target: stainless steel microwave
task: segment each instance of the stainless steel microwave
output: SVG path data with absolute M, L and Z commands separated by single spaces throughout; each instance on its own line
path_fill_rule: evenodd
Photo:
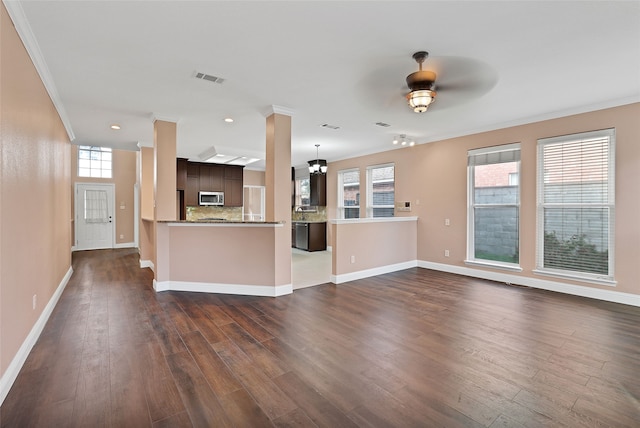
M 204 192 L 200 191 L 199 194 L 199 205 L 204 206 L 220 206 L 224 205 L 224 192 Z

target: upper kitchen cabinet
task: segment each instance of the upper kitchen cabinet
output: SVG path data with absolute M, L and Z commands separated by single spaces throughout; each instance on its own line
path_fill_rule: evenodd
M 227 165 L 224 168 L 224 206 L 229 207 L 243 207 L 243 167 Z
M 199 206 L 199 192 L 224 192 L 224 207 L 243 207 L 243 166 L 212 164 L 194 162 L 190 162 L 185 159 L 178 159 L 177 164 L 177 191 L 184 190 L 184 206 Z
M 215 165 L 201 164 L 199 168 L 200 174 L 200 191 L 224 191 L 224 167 L 219 165 Z
M 187 162 L 186 169 L 187 170 L 186 177 L 186 181 L 185 196 L 184 198 L 186 206 L 194 206 L 198 205 L 198 195 L 200 183 L 199 176 L 199 165 L 191 162 Z
M 326 206 L 326 174 L 310 174 L 310 201 L 309 205 L 314 206 Z
M 177 160 L 177 173 L 176 177 L 177 181 L 176 186 L 177 190 L 182 190 L 182 191 L 186 190 L 187 182 L 187 167 L 188 163 L 187 159 L 179 158 Z

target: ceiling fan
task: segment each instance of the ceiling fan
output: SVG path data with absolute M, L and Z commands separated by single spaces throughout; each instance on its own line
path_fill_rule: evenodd
M 417 51 L 412 56 L 419 66 L 419 70 L 407 76 L 406 81 L 408 86 L 411 91 L 406 97 L 409 104 L 415 113 L 422 113 L 427 111 L 429 105 L 435 101 L 436 95 L 434 88 L 436 77 L 436 73 L 432 71 L 423 70 L 423 63 L 428 56 L 428 52 L 424 51 Z
M 411 102 L 410 95 L 414 96 L 414 106 L 410 105 L 411 110 L 418 108 L 417 112 L 432 111 L 441 111 L 460 106 L 481 97 L 489 92 L 498 82 L 498 73 L 493 67 L 481 60 L 470 57 L 431 55 L 425 51 L 418 51 L 411 56 L 418 64 L 419 70 L 407 75 L 407 66 L 400 56 L 390 54 L 376 59 L 376 65 L 369 68 L 359 81 L 357 88 L 365 105 L 384 109 L 386 114 L 395 114 L 406 116 L 407 102 Z M 397 77 L 406 75 L 406 82 Z

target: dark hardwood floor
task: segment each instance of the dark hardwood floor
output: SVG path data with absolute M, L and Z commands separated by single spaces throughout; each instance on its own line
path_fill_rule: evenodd
M 139 268 L 137 252 L 130 250 L 75 252 L 73 259 L 74 275 L 0 410 L 1 427 L 259 427 L 263 426 L 346 427 L 551 427 L 640 427 L 640 309 L 626 306 L 501 284 L 417 268 L 336 286 L 331 284 L 302 289 L 280 298 L 268 298 L 153 291 L 151 272 Z

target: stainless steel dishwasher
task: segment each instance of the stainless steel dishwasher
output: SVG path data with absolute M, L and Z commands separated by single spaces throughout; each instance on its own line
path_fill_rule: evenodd
M 295 226 L 296 248 L 303 250 L 308 250 L 308 223 L 297 222 Z

